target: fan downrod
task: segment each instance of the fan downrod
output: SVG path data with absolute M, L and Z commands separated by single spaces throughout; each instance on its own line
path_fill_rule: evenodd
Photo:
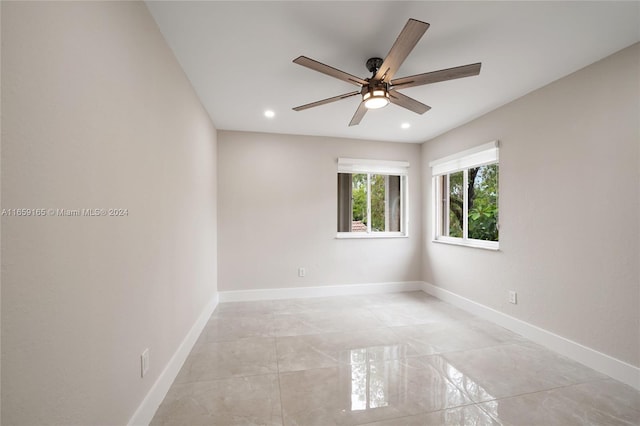
M 367 69 L 375 75 L 382 65 L 383 64 L 383 60 L 384 59 L 380 58 L 375 57 L 377 58 L 371 58 L 366 61 L 366 65 Z

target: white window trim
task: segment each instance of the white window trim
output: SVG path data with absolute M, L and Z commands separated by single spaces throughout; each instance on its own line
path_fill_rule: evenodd
M 428 164 L 432 169 L 432 237 L 433 242 L 499 251 L 499 241 L 490 241 L 474 239 L 463 237 L 462 238 L 439 235 L 439 230 L 443 229 L 443 219 L 448 221 L 448 217 L 440 213 L 442 202 L 444 196 L 438 183 L 440 176 L 446 175 L 471 168 L 489 164 L 499 163 L 499 141 L 494 141 L 432 161 Z M 465 197 L 463 207 L 463 228 L 468 230 L 468 202 Z M 468 182 L 468 174 L 465 170 L 463 188 L 467 188 Z
M 489 241 L 473 239 L 456 238 L 452 237 L 440 236 L 433 239 L 432 242 L 453 245 L 484 249 L 488 250 L 497 251 L 499 250 L 499 242 L 493 241 Z
M 371 232 L 371 212 L 370 197 L 368 200 L 368 232 L 337 232 L 336 239 L 409 238 L 409 181 L 408 176 L 410 163 L 407 161 L 397 161 L 343 158 L 338 158 L 338 173 L 365 174 L 376 174 L 400 176 L 401 184 L 401 210 L 402 214 L 401 225 L 404 231 L 398 232 Z M 370 182 L 368 182 L 367 194 L 370 194 Z
M 372 239 L 381 238 L 407 238 L 409 235 L 402 232 L 337 232 L 336 239 Z

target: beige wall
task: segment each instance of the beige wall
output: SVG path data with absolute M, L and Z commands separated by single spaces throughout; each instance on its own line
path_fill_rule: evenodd
M 2 217 L 2 413 L 4 425 L 66 424 L 101 425 L 125 425 L 207 304 L 216 296 L 216 132 L 143 3 L 118 2 L 2 3 L 2 208 L 128 208 L 127 217 Z M 150 371 L 144 379 L 140 379 L 140 355 L 145 348 L 150 348 Z
M 420 197 L 420 145 L 414 144 L 371 142 L 345 139 L 223 131 L 219 131 L 218 139 L 219 290 L 267 289 L 345 284 L 395 282 L 420 280 L 421 244 Z M 410 238 L 364 240 L 337 240 L 337 157 L 363 158 L 410 161 Z M 297 267 L 306 267 L 306 277 L 298 278 Z
M 636 366 L 640 366 L 640 201 L 640 106 L 640 45 L 637 44 L 424 144 L 422 153 L 424 189 L 425 247 L 423 259 L 423 276 L 426 281 L 595 349 Z M 496 252 L 432 243 L 430 161 L 494 139 L 500 139 L 500 251 Z M 517 306 L 507 303 L 507 290 L 517 290 L 519 299 Z

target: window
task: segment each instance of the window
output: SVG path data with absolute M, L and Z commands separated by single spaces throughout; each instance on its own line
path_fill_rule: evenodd
M 407 194 L 409 162 L 392 161 L 364 160 L 345 158 L 338 158 L 338 200 L 337 238 L 387 237 L 400 237 L 408 235 L 408 199 Z
M 498 142 L 494 141 L 454 155 L 431 162 L 434 200 L 434 241 L 492 249 L 499 249 L 498 179 L 499 175 L 498 154 Z

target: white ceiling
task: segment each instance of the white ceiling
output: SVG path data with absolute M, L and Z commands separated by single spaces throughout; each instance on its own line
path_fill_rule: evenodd
M 422 2 L 381 1 L 329 2 L 213 1 L 209 2 L 147 1 L 148 7 L 218 129 L 326 136 L 405 142 L 423 142 L 475 118 L 640 40 L 640 2 Z M 482 61 L 482 69 L 479 76 L 405 89 L 401 92 L 433 107 L 426 114 L 419 115 L 394 105 L 368 112 L 359 126 L 347 127 L 358 105 L 359 96 L 299 112 L 292 111 L 292 107 L 357 90 L 352 85 L 292 63 L 293 58 L 304 55 L 359 77 L 371 77 L 364 64 L 369 57 L 385 57 L 409 17 L 428 22 L 431 26 L 396 74 L 396 78 Z M 266 109 L 274 110 L 276 116 L 269 120 L 263 114 Z M 401 123 L 410 123 L 410 129 L 400 129 Z

